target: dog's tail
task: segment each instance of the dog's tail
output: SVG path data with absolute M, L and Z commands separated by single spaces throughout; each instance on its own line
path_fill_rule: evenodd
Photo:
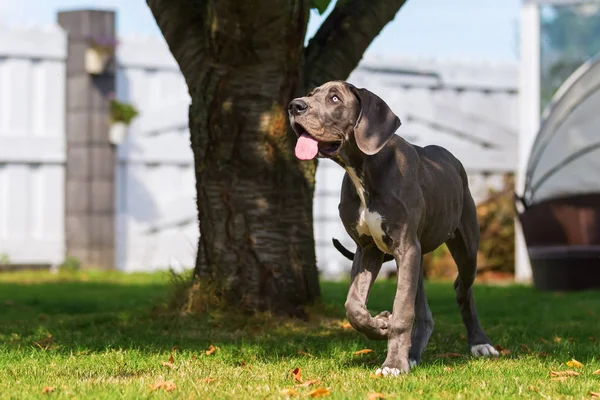
M 332 237 L 332 242 L 334 246 L 342 255 L 350 260 L 353 260 L 354 258 L 355 253 L 352 252 L 343 246 L 337 239 L 333 238 Z M 385 253 L 383 262 L 391 261 L 394 259 L 392 255 L 386 254 Z

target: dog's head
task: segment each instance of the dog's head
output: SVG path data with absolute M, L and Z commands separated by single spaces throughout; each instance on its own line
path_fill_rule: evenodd
M 307 96 L 294 99 L 289 103 L 288 112 L 291 125 L 298 136 L 298 142 L 296 146 L 296 157 L 305 160 L 312 159 L 318 155 L 328 158 L 333 158 L 342 152 L 346 146 L 356 145 L 361 152 L 367 155 L 372 155 L 380 151 L 391 138 L 401 124 L 399 119 L 382 99 L 368 90 L 356 87 L 346 82 L 336 81 L 326 83 L 310 92 Z

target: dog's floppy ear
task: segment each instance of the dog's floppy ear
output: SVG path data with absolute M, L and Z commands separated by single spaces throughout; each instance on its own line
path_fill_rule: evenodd
M 368 155 L 372 155 L 380 151 L 383 147 L 392 137 L 401 124 L 400 120 L 392 111 L 385 101 L 373 93 L 363 88 L 357 88 L 351 85 L 350 88 L 358 99 L 360 104 L 360 113 L 354 128 L 354 134 L 357 145 L 362 152 Z

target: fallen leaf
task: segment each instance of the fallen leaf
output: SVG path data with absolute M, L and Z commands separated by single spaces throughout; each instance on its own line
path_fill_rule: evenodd
M 536 355 L 539 357 L 547 357 L 548 355 L 548 353 L 546 352 L 540 352 Z
M 446 372 L 450 372 L 454 370 L 454 368 L 450 367 L 445 367 L 444 370 Z
M 379 374 L 370 374 L 370 378 L 379 378 L 383 376 L 382 373 L 377 373 Z
M 298 396 L 298 393 L 293 389 L 284 389 L 280 391 L 281 394 L 285 396 L 292 397 Z
M 176 352 L 178 349 L 178 347 L 177 346 L 173 346 L 172 348 L 172 352 Z
M 508 355 L 512 354 L 512 351 L 509 349 L 504 348 L 500 345 L 495 345 L 494 348 L 502 355 Z
M 34 341 L 33 343 L 39 347 L 44 350 L 48 350 L 51 349 L 54 343 L 53 339 L 51 334 L 48 334 L 45 338 L 39 341 Z
M 570 370 L 567 370 L 563 371 L 551 371 L 551 376 L 558 377 L 574 376 L 578 376 L 580 375 L 579 372 L 574 371 Z
M 364 349 L 357 351 L 353 352 L 353 355 L 358 355 L 367 354 L 373 352 L 373 350 L 371 349 Z
M 204 383 L 210 383 L 216 381 L 216 378 L 209 378 L 211 377 L 207 378 L 201 379 L 201 382 Z
M 550 343 L 545 339 L 540 337 L 540 338 L 537 339 L 538 342 L 545 344 Z
M 571 359 L 573 360 L 566 362 L 567 366 L 574 368 L 582 368 L 583 366 L 584 365 L 580 362 L 574 359 Z
M 309 393 L 310 396 L 314 398 L 317 397 L 323 397 L 328 396 L 330 395 L 330 391 L 328 389 L 322 388 L 318 388 Z
M 374 393 L 369 393 L 367 396 L 367 400 L 372 400 L 383 399 L 387 398 L 381 393 L 376 392 Z
M 305 381 L 304 383 L 297 385 L 297 387 L 307 387 L 311 385 L 320 383 L 320 381 L 316 379 L 312 379 L 312 380 Z
M 464 340 L 468 339 L 467 338 L 465 334 L 461 334 L 459 335 L 460 339 Z
M 212 345 L 210 345 L 208 350 L 205 351 L 206 355 L 210 355 L 214 353 L 216 350 L 216 348 Z
M 553 340 L 555 343 L 560 343 L 562 340 L 562 338 L 558 337 L 554 337 Z
M 174 363 L 174 357 L 172 353 L 171 353 L 168 360 L 169 363 L 172 364 Z
M 538 392 L 539 389 L 535 386 L 531 385 L 529 387 L 528 385 L 528 390 L 536 392 Z
M 302 355 L 303 355 L 307 356 L 311 358 L 315 357 L 311 354 L 301 350 L 298 350 L 297 354 Z
M 302 376 L 300 368 L 299 369 L 298 367 L 293 370 L 292 369 L 293 378 L 294 376 L 294 381 L 297 382 L 302 383 Z
M 559 376 L 561 377 L 555 377 L 551 378 L 551 381 L 564 381 L 569 379 L 570 378 L 563 376 Z
M 529 353 L 530 352 L 531 352 L 530 348 L 526 345 L 524 344 L 520 344 L 521 349 Z
M 590 392 L 591 397 L 594 398 L 600 398 L 600 392 Z
M 600 375 L 600 369 L 597 370 L 592 373 L 594 375 Z
M 343 329 L 352 329 L 352 325 L 348 322 L 346 322 L 341 325 Z
M 440 354 L 436 357 L 444 358 L 457 357 L 462 357 L 463 355 L 459 353 L 454 353 L 451 352 L 447 353 Z
M 171 381 L 167 382 L 161 381 L 157 381 L 157 382 L 151 385 L 150 387 L 152 391 L 156 390 L 161 389 L 168 392 L 172 391 L 176 389 L 176 385 L 172 382 Z
M 574 343 L 575 339 L 570 337 L 567 339 L 567 341 L 572 343 L 573 341 Z
M 55 388 L 51 386 L 46 386 L 48 387 L 44 387 L 41 393 L 44 394 L 46 394 L 51 393 L 55 391 Z

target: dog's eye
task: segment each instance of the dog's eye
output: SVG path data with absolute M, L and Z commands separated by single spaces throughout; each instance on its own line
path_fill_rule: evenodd
M 334 102 L 338 102 L 339 100 L 339 98 L 335 95 L 331 97 L 331 100 Z

